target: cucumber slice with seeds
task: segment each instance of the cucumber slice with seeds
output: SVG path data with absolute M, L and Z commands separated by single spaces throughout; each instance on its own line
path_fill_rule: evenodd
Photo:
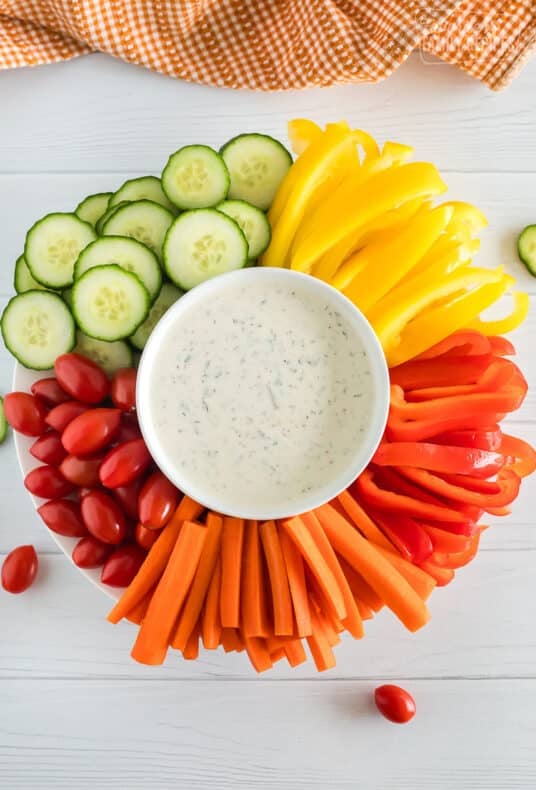
M 129 203 L 117 209 L 113 215 L 104 223 L 102 230 L 103 235 L 125 236 L 133 238 L 144 244 L 156 253 L 160 260 L 162 256 L 162 247 L 166 233 L 175 217 L 172 213 L 160 205 L 148 200 L 143 200 Z
M 166 272 L 173 283 L 184 290 L 188 290 L 217 275 L 244 267 L 248 258 L 248 246 L 245 236 L 236 222 L 224 214 L 214 209 L 198 209 L 183 213 L 174 221 L 167 234 L 164 244 L 164 264 Z
M 270 206 L 281 182 L 292 164 L 292 157 L 285 147 L 278 141 L 267 135 L 256 133 L 238 135 L 226 143 L 220 151 L 229 171 L 231 179 L 229 198 L 244 200 L 263 210 L 267 210 Z
M 165 283 L 162 288 L 157 298 L 152 306 L 148 315 L 144 322 L 140 325 L 134 334 L 130 337 L 130 341 L 135 348 L 141 351 L 144 347 L 155 326 L 164 314 L 185 292 L 169 283 Z
M 526 227 L 521 233 L 518 238 L 517 247 L 518 245 L 518 254 L 520 259 L 524 264 L 531 275 L 536 277 L 536 224 L 533 224 Z
M 154 252 L 142 243 L 132 238 L 116 236 L 103 236 L 90 244 L 81 253 L 75 265 L 74 274 L 75 281 L 81 277 L 85 272 L 97 266 L 116 264 L 122 268 L 137 275 L 149 293 L 152 302 L 160 291 L 162 283 L 162 269 Z
M 24 292 L 12 298 L 3 312 L 1 320 L 1 331 L 6 347 L 21 364 L 30 369 L 45 370 L 52 368 L 57 357 L 72 350 L 75 343 L 75 324 L 71 312 L 59 295 L 46 291 L 36 291 Z
M 102 216 L 96 223 L 96 230 L 98 235 L 102 235 L 103 227 L 107 220 L 111 218 L 120 207 L 128 205 L 128 201 L 125 201 L 108 208 L 107 209 Z
M 6 437 L 8 428 L 8 424 L 5 415 L 3 403 L 3 399 L 4 398 L 0 397 L 0 444 L 3 443 Z
M 73 213 L 52 213 L 37 221 L 28 232 L 25 243 L 24 258 L 32 276 L 40 283 L 50 288 L 61 289 L 70 286 L 73 280 L 73 273 L 74 265 L 81 251 L 96 238 L 96 233 L 90 224 L 81 220 Z
M 30 290 L 47 290 L 44 285 L 40 284 L 33 278 L 24 258 L 24 255 L 20 255 L 15 264 L 14 279 L 14 287 L 16 292 L 20 294 Z
M 160 179 L 154 176 L 145 176 L 128 180 L 111 196 L 109 203 L 110 208 L 122 202 L 132 202 L 147 199 L 159 204 L 168 210 L 176 212 L 175 207 L 167 197 L 162 187 Z
M 80 331 L 77 330 L 75 351 L 95 361 L 111 378 L 117 370 L 124 368 L 128 368 L 133 366 L 133 353 L 128 343 L 122 340 L 108 342 L 89 337 Z
M 72 308 L 77 324 L 87 336 L 101 340 L 110 341 L 120 340 L 132 334 L 145 319 L 150 307 L 150 298 L 146 288 L 135 274 L 128 272 L 113 264 L 96 267 L 87 271 L 74 283 L 72 291 Z
M 226 165 L 220 155 L 209 146 L 199 145 L 190 145 L 182 148 L 170 156 L 162 174 L 162 185 L 167 196 L 179 209 L 190 209 L 210 207 L 214 206 L 225 199 L 229 190 L 230 179 Z
M 271 238 L 271 226 L 265 214 L 258 208 L 244 201 L 238 200 L 227 200 L 217 206 L 217 210 L 222 212 L 233 219 L 239 225 L 245 236 L 249 247 L 248 258 L 254 259 L 261 255 L 269 245 Z
M 82 220 L 91 224 L 94 228 L 98 221 L 106 212 L 109 205 L 109 201 L 113 193 L 109 192 L 92 194 L 79 203 L 75 210 L 75 214 Z

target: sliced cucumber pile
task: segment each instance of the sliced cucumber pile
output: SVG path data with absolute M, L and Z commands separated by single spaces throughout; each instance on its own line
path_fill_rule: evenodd
M 38 370 L 46 370 L 52 367 L 57 357 L 72 350 L 75 344 L 75 324 L 71 312 L 59 295 L 45 291 L 28 291 L 12 298 L 3 313 L 1 321 L 1 330 L 5 345 L 17 360 L 26 367 Z
M 189 209 L 202 208 L 214 206 L 224 200 L 228 194 L 230 183 L 230 176 L 222 157 L 210 147 L 202 145 L 189 145 L 180 149 L 170 157 L 162 173 L 162 185 L 166 194 L 173 204 L 180 209 Z
M 292 157 L 286 148 L 278 141 L 267 135 L 255 133 L 241 134 L 227 142 L 222 148 L 220 152 L 229 172 L 231 181 L 228 198 L 247 201 L 262 210 L 267 210 L 270 206 L 281 182 L 292 164 Z
M 25 260 L 24 255 L 20 255 L 15 264 L 14 279 L 14 287 L 16 292 L 20 294 L 30 290 L 50 290 L 38 282 L 33 278 Z
M 255 259 L 261 255 L 269 245 L 271 238 L 271 226 L 264 212 L 252 205 L 241 200 L 227 200 L 217 206 L 217 210 L 222 212 L 233 219 L 240 227 L 246 238 L 248 245 L 248 257 L 250 260 Z
M 531 275 L 536 277 L 536 224 L 533 224 L 526 227 L 521 233 L 518 238 L 517 247 L 518 245 L 518 254 L 520 259 L 524 264 Z
M 98 221 L 105 213 L 109 205 L 109 201 L 112 196 L 111 192 L 92 194 L 79 203 L 75 210 L 75 214 L 82 220 L 91 224 L 94 228 Z
M 167 197 L 162 187 L 160 179 L 154 176 L 145 176 L 128 180 L 110 197 L 108 205 L 111 208 L 123 202 L 133 202 L 141 200 L 149 200 L 159 204 L 171 211 L 175 211 L 175 207 Z
M 72 285 L 74 266 L 80 252 L 92 241 L 96 238 L 96 233 L 90 224 L 81 220 L 73 213 L 52 213 L 35 223 L 27 234 L 24 253 L 24 258 L 33 278 L 46 287 L 54 289 L 61 289 Z
M 167 275 L 173 283 L 184 290 L 188 290 L 213 277 L 245 266 L 248 259 L 248 245 L 244 234 L 237 223 L 225 214 L 214 209 L 198 209 L 183 213 L 175 220 L 166 237 L 164 245 L 164 264 Z
M 102 235 L 103 227 L 109 218 L 113 216 L 120 207 L 128 205 L 128 201 L 123 201 L 113 206 L 109 206 L 104 213 L 99 219 L 96 223 L 95 229 L 98 235 Z
M 84 273 L 92 268 L 103 265 L 116 264 L 122 268 L 137 275 L 146 288 L 152 301 L 157 297 L 162 284 L 162 270 L 154 252 L 142 243 L 132 238 L 117 236 L 103 236 L 90 244 L 82 251 L 75 265 L 74 274 L 75 281 L 79 279 Z
M 76 342 L 75 351 L 94 360 L 110 377 L 118 370 L 124 368 L 132 367 L 133 363 L 133 352 L 128 343 L 122 340 L 113 341 L 109 342 L 92 338 L 79 331 L 76 333 Z
M 169 283 L 165 283 L 162 288 L 157 298 L 152 306 L 148 315 L 144 322 L 140 325 L 136 331 L 129 339 L 133 346 L 140 351 L 144 348 L 147 341 L 155 326 L 169 308 L 183 295 L 184 291 Z
M 174 215 L 162 206 L 152 201 L 146 200 L 139 200 L 119 207 L 103 225 L 102 230 L 103 235 L 125 236 L 133 238 L 149 247 L 161 260 L 162 256 L 162 248 L 167 231 L 174 219 Z

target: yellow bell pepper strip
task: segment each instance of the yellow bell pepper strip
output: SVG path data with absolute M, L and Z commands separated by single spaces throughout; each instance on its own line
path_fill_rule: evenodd
M 339 269 L 332 281 L 333 286 L 341 290 L 364 312 L 379 302 L 382 297 L 394 288 L 401 279 L 409 272 L 444 229 L 452 214 L 452 209 L 440 206 L 432 210 L 419 211 L 406 225 L 404 229 L 386 241 L 368 245 L 359 253 L 354 256 Z
M 321 129 L 313 120 L 299 118 L 290 120 L 287 125 L 288 135 L 292 149 L 296 155 L 301 155 L 311 143 L 317 139 L 322 133 Z
M 387 156 L 391 158 L 394 164 L 402 164 L 408 162 L 414 154 L 414 148 L 410 146 L 392 141 L 385 141 L 382 151 L 382 156 Z
M 300 271 L 309 272 L 313 264 L 331 247 L 358 228 L 383 213 L 390 210 L 403 203 L 420 197 L 425 198 L 445 191 L 446 187 L 435 167 L 431 163 L 417 162 L 389 168 L 374 175 L 365 181 L 366 187 L 361 189 L 361 175 L 347 178 L 326 202 L 318 207 L 303 224 L 292 251 L 291 267 Z
M 514 307 L 511 313 L 502 319 L 487 321 L 477 318 L 470 322 L 470 327 L 487 335 L 501 335 L 512 331 L 521 325 L 526 319 L 528 315 L 530 303 L 528 294 L 524 292 L 516 292 L 511 293 L 514 301 Z
M 445 204 L 453 207 L 455 212 L 451 225 L 452 228 L 458 228 L 461 223 L 465 224 L 469 229 L 471 236 L 473 236 L 488 225 L 488 221 L 484 214 L 479 209 L 473 205 L 462 201 L 449 201 Z
M 440 270 L 444 269 L 447 273 L 456 269 L 470 262 L 480 246 L 480 239 L 471 239 L 464 241 L 460 241 L 443 234 L 436 241 L 411 271 L 410 276 L 413 277 L 425 271 L 429 270 L 431 266 L 437 266 Z
M 362 147 L 364 154 L 364 162 L 365 164 L 374 160 L 380 157 L 380 153 L 378 145 L 372 136 L 363 130 L 359 129 L 354 129 L 352 134 L 356 143 Z
M 473 319 L 499 299 L 512 284 L 514 278 L 504 275 L 495 281 L 484 280 L 484 284 L 454 299 L 449 303 L 430 310 L 421 316 L 415 318 L 397 335 L 397 329 L 384 339 L 387 358 L 389 366 L 395 366 L 415 357 L 431 346 L 458 330 L 469 325 Z M 465 276 L 463 272 L 454 276 L 461 279 Z M 479 278 L 476 282 L 483 282 Z
M 283 180 L 268 216 L 272 226 L 272 238 L 268 251 L 261 257 L 260 264 L 266 266 L 282 266 L 287 257 L 294 236 L 304 214 L 308 202 L 321 182 L 326 179 L 330 172 L 342 157 L 347 163 L 349 154 L 355 154 L 355 169 L 359 168 L 358 158 L 352 143 L 351 133 L 343 131 L 337 126 L 332 126 L 319 138 L 311 144 L 292 166 Z M 278 217 L 280 196 L 286 193 L 287 197 Z

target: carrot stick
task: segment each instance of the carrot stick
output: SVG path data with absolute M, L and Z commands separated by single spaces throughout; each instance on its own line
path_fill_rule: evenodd
M 220 603 L 220 609 L 221 623 L 223 627 L 237 628 L 240 624 L 240 585 L 244 528 L 244 519 L 229 517 L 224 517 L 221 554 L 222 560 L 222 569 Z
M 272 668 L 273 664 L 269 653 L 265 643 L 262 638 L 244 636 L 244 640 L 245 648 L 251 663 L 257 672 L 262 672 Z
M 309 648 L 317 669 L 320 672 L 334 667 L 336 663 L 334 655 L 325 633 L 317 612 L 313 608 L 311 612 L 311 616 L 313 631 L 312 635 L 307 638 Z
M 274 664 L 286 657 L 286 655 L 285 650 L 281 647 L 272 652 L 270 652 L 270 658 L 271 660 Z
M 206 537 L 198 568 L 195 576 L 183 610 L 180 615 L 171 643 L 172 647 L 181 651 L 185 649 L 190 635 L 193 631 L 202 609 L 219 552 L 223 520 L 221 516 L 210 512 L 206 519 Z
M 139 632 L 131 653 L 132 657 L 141 663 L 152 664 L 160 664 L 164 661 L 175 622 L 188 592 L 197 569 L 204 543 L 207 529 L 204 525 L 185 520 L 165 570 L 151 599 L 146 616 Z
M 351 635 L 357 639 L 363 637 L 364 633 L 362 620 L 354 597 L 339 563 L 338 559 L 315 513 L 312 511 L 301 515 L 301 519 L 310 532 L 323 557 L 333 574 L 342 594 L 345 608 L 347 613 L 345 618 L 342 618 L 342 622 Z
M 244 643 L 237 629 L 231 628 L 222 628 L 220 639 L 220 643 L 223 647 L 226 653 L 233 652 L 242 652 L 244 648 Z
M 339 557 L 339 562 L 354 596 L 359 606 L 359 602 L 365 605 L 366 609 L 370 609 L 374 612 L 380 611 L 383 607 L 384 603 L 360 574 L 355 571 L 342 557 Z
M 358 531 L 329 505 L 323 505 L 315 511 L 334 549 L 345 558 L 354 569 L 358 571 L 401 621 L 411 631 L 417 630 L 427 622 L 430 615 L 423 601 L 406 580 L 378 550 L 376 546 L 361 536 Z
M 427 560 L 420 564 L 420 568 L 435 579 L 437 586 L 445 586 L 451 582 L 455 575 L 455 571 L 452 569 L 437 566 L 429 560 Z
M 363 621 L 373 619 L 374 615 L 374 611 L 362 601 L 356 598 L 356 603 L 359 609 Z
M 436 586 L 436 581 L 432 576 L 419 567 L 406 560 L 393 550 L 387 551 L 381 547 L 377 547 L 378 550 L 388 561 L 406 580 L 424 602 L 426 601 Z
M 326 562 L 307 528 L 299 516 L 280 522 L 282 526 L 299 550 L 312 574 L 316 580 L 336 616 L 340 619 L 345 618 L 347 614 L 342 593 L 332 572 Z
M 267 564 L 272 596 L 274 619 L 274 634 L 279 635 L 291 636 L 294 632 L 294 622 L 292 602 L 286 568 L 277 528 L 274 521 L 266 521 L 260 527 L 260 535 Z
M 267 637 L 270 631 L 267 603 L 265 576 L 263 564 L 263 558 L 258 525 L 258 521 L 248 521 L 245 529 L 241 600 L 242 616 L 242 629 L 246 637 Z
M 164 528 L 151 549 L 139 571 L 118 602 L 109 613 L 107 619 L 113 623 L 117 623 L 130 612 L 153 587 L 159 580 L 167 564 L 184 520 L 192 521 L 198 518 L 204 510 L 203 506 L 184 495 L 172 518 Z
M 218 555 L 212 578 L 210 582 L 205 602 L 202 618 L 202 638 L 205 649 L 217 649 L 220 643 L 221 628 L 220 613 L 221 566 L 221 557 Z
M 312 629 L 310 616 L 308 596 L 306 584 L 304 567 L 302 557 L 298 549 L 285 530 L 281 529 L 279 532 L 279 536 L 285 564 L 295 616 L 298 636 L 302 637 L 307 636 L 312 634 Z
M 146 614 L 154 589 L 154 588 L 149 591 L 131 611 L 126 615 L 126 619 L 137 625 L 141 625 L 142 622 Z
M 347 520 L 351 521 L 367 539 L 387 549 L 391 549 L 392 545 L 382 532 L 363 509 L 349 493 L 348 491 L 344 491 L 338 496 L 338 500 L 346 513 Z
M 291 667 L 295 667 L 305 662 L 307 658 L 301 639 L 292 639 L 285 642 L 283 648 L 285 652 L 288 662 Z
M 199 653 L 199 639 L 200 629 L 197 623 L 193 629 L 183 650 L 182 649 L 183 658 L 186 660 L 197 660 Z

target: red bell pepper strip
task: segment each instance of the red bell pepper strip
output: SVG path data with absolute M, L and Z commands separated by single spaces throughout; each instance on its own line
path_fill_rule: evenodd
M 474 357 L 463 356 L 448 358 L 420 359 L 412 360 L 391 368 L 389 372 L 391 384 L 400 386 L 405 390 L 411 390 L 419 388 L 460 385 L 474 384 L 485 371 L 493 360 L 493 356 L 490 353 Z
M 398 442 L 390 443 L 382 442 L 371 460 L 376 464 L 382 466 L 410 466 L 437 472 L 465 475 L 487 478 L 497 473 L 504 463 L 504 459 L 501 454 L 483 450 L 422 442 Z
M 408 403 L 399 387 L 391 386 L 391 403 L 390 414 L 404 420 L 439 420 L 451 418 L 471 418 L 487 413 L 489 422 L 490 416 L 502 412 L 510 412 L 519 408 L 523 401 L 527 390 L 526 381 L 524 387 L 517 381 L 510 385 L 506 385 L 494 392 L 482 392 L 454 397 L 439 398 L 434 400 L 417 403 Z
M 441 568 L 457 569 L 466 565 L 475 557 L 478 550 L 481 532 L 479 530 L 470 540 L 468 546 L 463 550 L 459 552 L 450 552 L 446 553 L 435 551 L 430 557 L 430 562 Z
M 449 584 L 453 579 L 455 575 L 454 570 L 447 568 L 443 568 L 435 564 L 429 559 L 421 563 L 419 567 L 435 579 L 437 586 L 441 587 Z
M 455 332 L 414 358 L 418 360 L 423 359 L 428 359 L 451 353 L 455 354 L 478 355 L 489 353 L 490 349 L 490 342 L 487 336 L 476 330 L 467 329 Z
M 434 443 L 494 451 L 499 449 L 502 439 L 502 433 L 499 425 L 495 425 L 473 430 L 464 430 L 447 432 L 433 437 Z
M 449 483 L 466 489 L 470 491 L 486 494 L 498 494 L 501 490 L 501 485 L 494 480 L 487 480 L 475 476 L 460 474 L 437 473 L 436 471 L 437 476 Z
M 520 484 L 520 477 L 514 472 L 507 469 L 502 469 L 497 476 L 497 481 L 500 486 L 500 492 L 492 494 L 488 494 L 471 491 L 458 485 L 454 485 L 427 471 L 408 467 L 398 467 L 399 472 L 412 481 L 452 501 L 475 505 L 481 507 L 485 510 L 489 507 L 495 508 L 510 504 L 518 495 Z
M 508 468 L 513 470 L 522 478 L 532 474 L 536 469 L 536 450 L 527 442 L 517 437 L 505 434 L 503 434 L 500 449 L 503 454 L 510 457 L 515 460 L 508 462 Z
M 390 514 L 373 511 L 371 515 L 375 521 L 404 558 L 413 563 L 419 564 L 427 559 L 433 553 L 433 544 L 431 538 L 415 519 L 399 514 Z
M 488 336 L 491 352 L 496 356 L 515 356 L 516 352 L 515 348 L 509 340 L 502 336 Z
M 457 553 L 462 552 L 469 546 L 469 538 L 465 536 L 451 533 L 430 524 L 421 524 L 432 540 L 433 548 L 434 552 L 445 553 Z
M 492 515 L 501 517 L 506 516 L 511 514 L 511 508 L 504 506 L 506 507 L 488 508 L 487 513 Z
M 484 413 L 468 415 L 457 415 L 446 418 L 406 421 L 391 410 L 385 435 L 392 441 L 421 441 L 432 438 L 442 433 L 461 430 L 470 430 L 484 428 L 491 422 L 499 422 L 505 415 L 501 413 Z

